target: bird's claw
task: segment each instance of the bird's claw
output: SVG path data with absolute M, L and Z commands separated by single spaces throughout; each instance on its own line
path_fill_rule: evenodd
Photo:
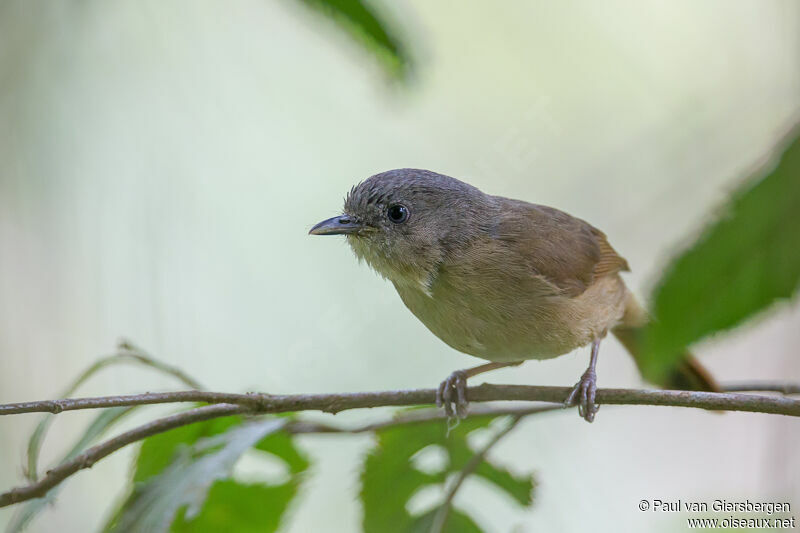
M 595 371 L 588 368 L 579 381 L 574 387 L 565 401 L 565 407 L 572 407 L 577 403 L 580 417 L 591 423 L 594 419 L 599 407 L 596 403 L 596 375 Z
M 436 403 L 437 407 L 443 407 L 448 418 L 462 419 L 466 417 L 468 408 L 468 402 L 466 396 L 467 375 L 465 371 L 461 370 L 456 370 L 448 378 L 441 382 L 437 391 L 436 398 Z

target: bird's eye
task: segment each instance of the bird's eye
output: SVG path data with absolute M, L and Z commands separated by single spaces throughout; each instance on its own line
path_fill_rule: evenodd
M 404 206 L 399 204 L 394 204 L 389 206 L 387 210 L 387 216 L 391 222 L 396 224 L 400 224 L 404 222 L 408 219 L 409 213 L 408 209 Z

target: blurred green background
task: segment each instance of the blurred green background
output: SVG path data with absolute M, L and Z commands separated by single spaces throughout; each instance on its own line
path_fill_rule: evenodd
M 408 82 L 391 81 L 378 63 L 333 24 L 292 0 L 210 2 L 0 0 L 0 403 L 51 398 L 75 375 L 124 335 L 166 362 L 182 367 L 213 391 L 334 392 L 434 386 L 451 371 L 478 362 L 435 339 L 404 307 L 390 285 L 356 262 L 343 240 L 310 238 L 305 234 L 313 223 L 338 213 L 344 193 L 358 180 L 391 167 L 421 167 L 458 177 L 492 193 L 557 206 L 602 228 L 633 269 L 626 281 L 644 299 L 667 261 L 706 220 L 734 187 L 758 166 L 800 114 L 800 4 L 794 1 L 618 2 L 384 2 L 372 4 L 393 23 L 415 62 Z M 569 412 L 530 418 L 492 452 L 497 461 L 521 472 L 535 470 L 540 484 L 534 510 L 520 510 L 478 480 L 469 480 L 457 499 L 489 531 L 676 531 L 685 525 L 682 516 L 639 512 L 641 498 L 700 500 L 780 500 L 800 507 L 800 426 L 792 419 L 754 414 L 713 415 L 682 409 L 606 406 L 591 426 Z M 315 462 L 286 531 L 358 531 L 358 468 L 371 438 L 316 436 L 300 440 Z M 704 342 L 696 351 L 720 381 L 800 377 L 800 307 L 783 305 L 724 338 Z M 123 491 L 130 464 L 129 449 L 72 478 L 55 504 L 31 525 L 34 532 L 95 530 Z M 584 369 L 589 355 L 584 350 L 558 359 L 495 372 L 486 381 L 571 386 Z M 19 483 L 25 439 L 39 418 L 29 415 L 0 419 L 0 488 Z M 97 395 L 176 388 L 173 382 L 138 369 L 117 369 L 103 374 L 82 391 Z M 633 365 L 615 340 L 604 343 L 598 371 L 600 387 L 643 385 Z M 74 439 L 91 415 L 73 412 L 58 417 L 44 460 L 60 456 L 59 443 Z M 375 418 L 376 412 L 339 414 L 342 422 Z M 239 476 L 259 476 L 258 465 L 245 462 Z M 0 528 L 13 511 L 2 509 Z

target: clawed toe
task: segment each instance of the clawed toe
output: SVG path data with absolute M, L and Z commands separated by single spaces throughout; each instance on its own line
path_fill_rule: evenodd
M 438 386 L 436 398 L 436 406 L 443 407 L 448 418 L 456 418 L 460 419 L 466 417 L 468 406 L 466 395 L 467 373 L 461 370 L 454 372 Z
M 580 380 L 571 391 L 565 402 L 565 406 L 569 407 L 573 406 L 577 403 L 580 417 L 591 423 L 594 419 L 599 407 L 596 403 L 596 375 L 594 371 L 590 369 L 583 374 Z

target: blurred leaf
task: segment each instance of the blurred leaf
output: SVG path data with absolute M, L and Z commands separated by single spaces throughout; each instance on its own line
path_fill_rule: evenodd
M 292 438 L 287 432 L 279 431 L 267 435 L 253 447 L 257 450 L 273 455 L 284 461 L 292 475 L 287 482 L 277 485 L 253 484 L 244 484 L 231 480 L 217 481 L 212 487 L 200 514 L 194 519 L 187 522 L 182 511 L 172 525 L 171 531 L 179 532 L 233 531 L 240 532 L 264 533 L 277 530 L 281 522 L 281 518 L 299 489 L 301 479 L 299 475 L 309 467 L 309 461 L 295 446 Z
M 242 424 L 244 418 L 235 416 L 220 418 L 176 428 L 169 431 L 152 436 L 143 441 L 136 462 L 133 483 L 142 483 L 164 471 L 172 462 L 181 447 L 192 446 L 200 440 L 224 433 L 233 427 Z
M 210 489 L 206 502 L 198 516 L 189 522 L 185 520 L 184 512 L 180 513 L 170 529 L 173 532 L 197 532 L 230 531 L 238 533 L 263 533 L 276 531 L 279 527 L 282 516 L 296 492 L 297 486 L 291 483 L 274 486 L 259 484 L 242 484 L 232 480 L 217 481 Z
M 283 460 L 287 465 L 291 474 L 297 474 L 303 472 L 308 468 L 309 464 L 307 457 L 300 452 L 295 446 L 292 438 L 287 432 L 275 432 L 264 437 L 260 442 L 256 444 L 255 449 L 272 454 Z
M 680 360 L 687 346 L 716 332 L 732 328 L 779 299 L 791 297 L 796 291 L 800 277 L 800 139 L 793 138 L 776 166 L 765 178 L 748 181 L 735 192 L 718 220 L 704 231 L 694 244 L 671 264 L 656 288 L 653 310 L 657 319 L 646 328 L 644 339 L 650 356 L 642 363 L 645 377 L 657 381 L 668 373 Z
M 191 520 L 199 514 L 212 484 L 216 481 L 230 477 L 234 465 L 246 451 L 270 433 L 283 429 L 286 420 L 276 419 L 267 419 L 255 422 L 234 425 L 225 432 L 196 440 L 192 445 L 178 446 L 177 451 L 169 464 L 159 473 L 146 476 L 135 475 L 135 479 L 146 479 L 146 481 L 136 484 L 133 492 L 107 529 L 111 531 L 131 533 L 156 533 L 168 531 L 179 510 L 186 506 L 185 518 Z M 154 462 L 146 461 L 149 466 Z
M 532 504 L 533 476 L 521 477 L 516 477 L 507 470 L 496 467 L 487 461 L 483 461 L 475 471 L 475 474 L 500 487 L 519 504 L 525 506 Z
M 202 386 L 195 380 L 176 367 L 163 363 L 151 357 L 128 341 L 121 341 L 119 348 L 119 353 L 98 359 L 57 397 L 62 398 L 67 398 L 72 396 L 79 387 L 100 370 L 110 366 L 133 363 L 154 369 L 160 372 L 174 377 L 193 389 L 202 390 Z M 29 480 L 35 482 L 38 478 L 38 460 L 43 442 L 50 425 L 54 419 L 53 415 L 49 414 L 42 418 L 29 439 L 26 474 Z
M 406 507 L 409 499 L 422 488 L 432 485 L 443 485 L 449 474 L 459 472 L 474 455 L 467 442 L 467 436 L 474 430 L 487 427 L 492 419 L 488 417 L 478 417 L 464 420 L 447 435 L 447 426 L 445 421 L 435 421 L 383 429 L 376 432 L 377 445 L 367 456 L 361 479 L 362 483 L 361 496 L 364 507 L 364 532 L 369 533 L 405 533 L 425 530 L 424 525 L 433 519 L 436 508 L 417 516 L 411 516 Z M 493 484 L 523 506 L 531 505 L 534 483 L 532 475 L 516 476 L 504 469 L 484 460 L 473 473 Z M 412 463 L 412 456 L 430 445 L 438 445 L 446 452 L 447 462 L 442 471 L 433 473 L 417 470 Z M 446 531 L 481 531 L 467 516 L 453 509 L 446 525 Z
M 241 417 L 226 417 L 179 428 L 148 438 L 143 442 L 136 463 L 133 492 L 106 526 L 106 530 L 131 532 L 196 531 L 275 531 L 283 514 L 299 488 L 302 472 L 310 465 L 307 459 L 294 445 L 291 436 L 281 430 L 289 419 L 285 417 L 276 417 L 248 423 Z M 230 478 L 233 467 L 244 452 L 251 448 L 274 455 L 285 462 L 291 475 L 289 480 L 279 485 L 238 483 Z
M 133 407 L 115 407 L 101 411 L 90 424 L 79 440 L 75 443 L 70 451 L 60 460 L 59 464 L 68 461 L 81 453 L 93 443 L 111 427 L 133 411 Z M 15 533 L 23 530 L 34 516 L 55 500 L 56 496 L 63 484 L 55 487 L 48 492 L 46 496 L 27 502 L 18 508 L 6 528 L 6 533 Z
M 372 52 L 391 76 L 401 79 L 407 77 L 410 66 L 410 62 L 404 47 L 400 41 L 393 36 L 386 21 L 381 19 L 369 5 L 361 0 L 301 0 L 301 2 L 331 18 L 363 45 L 368 51 Z

